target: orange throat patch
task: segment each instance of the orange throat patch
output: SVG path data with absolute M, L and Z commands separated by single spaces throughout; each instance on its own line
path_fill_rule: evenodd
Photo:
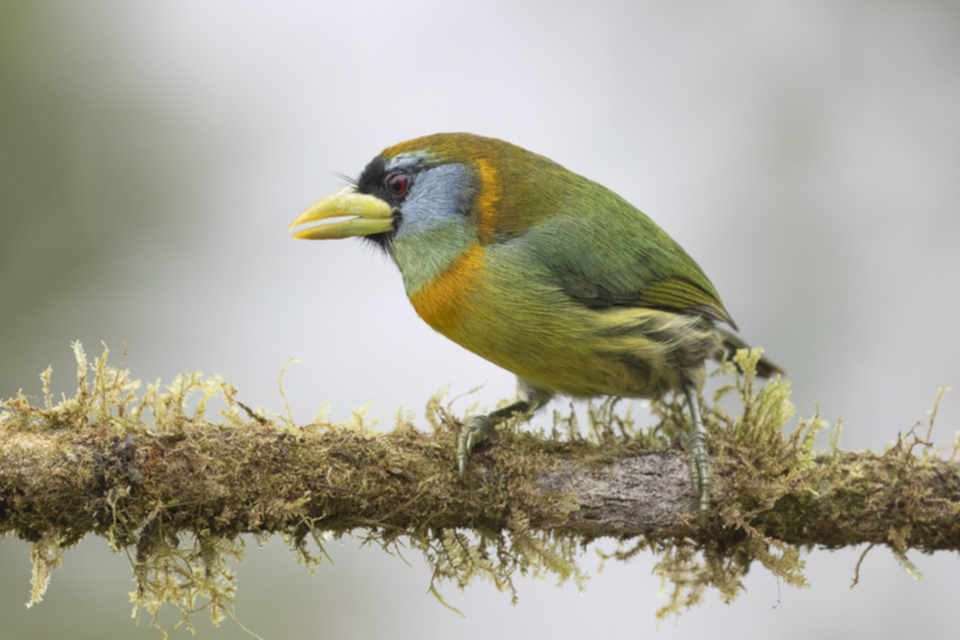
M 450 264 L 448 268 L 409 298 L 419 316 L 435 330 L 449 337 L 462 326 L 462 317 L 465 312 L 469 312 L 469 298 L 471 293 L 477 291 L 484 267 L 483 260 L 483 248 L 479 245 L 474 245 Z

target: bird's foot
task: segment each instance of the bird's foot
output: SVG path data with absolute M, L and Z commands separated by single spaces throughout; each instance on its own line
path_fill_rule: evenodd
M 481 442 L 495 439 L 498 434 L 493 420 L 487 415 L 479 415 L 469 419 L 458 437 L 457 458 L 460 479 L 464 479 L 468 460 L 473 447 Z
M 710 502 L 711 480 L 710 458 L 706 446 L 706 433 L 701 423 L 691 424 L 690 430 L 681 433 L 681 443 L 688 455 L 688 462 L 691 481 L 695 491 L 699 498 L 699 512 L 701 524 L 705 524 L 709 512 Z

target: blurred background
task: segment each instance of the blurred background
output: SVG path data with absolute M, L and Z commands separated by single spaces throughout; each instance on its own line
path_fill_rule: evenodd
M 403 402 L 421 417 L 427 398 L 449 382 L 453 396 L 485 383 L 479 393 L 453 406 L 490 405 L 513 394 L 514 377 L 433 333 L 410 308 L 394 265 L 358 240 L 329 243 L 293 241 L 286 227 L 305 206 L 343 184 L 333 171 L 355 176 L 386 145 L 433 132 L 466 131 L 505 139 L 546 156 L 615 190 L 655 219 L 698 260 L 749 340 L 789 371 L 799 415 L 845 420 L 843 447 L 878 449 L 928 415 L 940 385 L 960 385 L 960 4 L 951 1 L 837 2 L 438 2 L 5 2 L 0 9 L 0 396 L 40 393 L 39 373 L 53 364 L 55 392 L 72 395 L 76 383 L 70 341 L 81 340 L 92 358 L 107 344 L 115 367 L 126 342 L 132 376 L 150 382 L 196 368 L 234 382 L 245 404 L 281 411 L 277 382 L 284 362 L 299 357 L 284 381 L 297 420 L 307 421 L 329 400 L 334 420 L 371 401 L 384 429 Z M 260 550 L 251 540 L 239 573 L 239 618 L 265 638 L 362 637 L 645 637 L 656 629 L 654 612 L 662 603 L 649 555 L 596 573 L 598 562 L 588 553 L 582 564 L 593 575 L 585 591 L 522 580 L 518 607 L 486 583 L 443 593 L 468 616 L 463 620 L 426 595 L 430 575 L 414 552 L 404 562 L 349 540 L 330 548 L 334 561 L 312 578 L 275 539 Z M 960 569 L 956 554 L 910 555 L 925 577 L 916 584 L 884 548 L 869 553 L 856 589 L 848 589 L 860 549 L 812 550 L 806 558 L 810 590 L 786 588 L 757 566 L 746 580 L 747 591 L 729 607 L 709 592 L 704 605 L 661 627 L 658 637 L 936 637 L 954 633 Z M 11 537 L 0 543 L 0 638 L 157 638 L 158 632 L 129 618 L 130 567 L 99 538 L 89 538 L 67 553 L 43 603 L 29 610 L 29 545 Z M 948 446 L 960 426 L 960 387 L 941 404 L 934 441 Z M 198 638 L 247 638 L 231 620 L 214 629 L 203 612 L 194 617 Z

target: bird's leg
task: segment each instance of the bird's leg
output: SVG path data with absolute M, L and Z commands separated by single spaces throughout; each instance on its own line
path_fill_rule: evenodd
M 540 387 L 518 376 L 517 383 L 517 400 L 510 404 L 487 414 L 471 418 L 464 427 L 458 439 L 457 457 L 460 479 L 464 479 L 466 467 L 472 448 L 481 441 L 497 438 L 496 424 L 516 414 L 532 412 L 545 405 L 553 395 L 552 391 Z
M 709 512 L 711 482 L 709 454 L 706 447 L 706 432 L 702 422 L 699 408 L 697 388 L 690 382 L 684 384 L 683 389 L 691 415 L 691 423 L 688 431 L 681 436 L 681 441 L 688 455 L 688 462 L 691 480 L 695 490 L 699 495 L 699 511 L 701 523 L 704 523 Z
M 472 448 L 481 442 L 487 440 L 492 440 L 497 437 L 496 424 L 508 418 L 517 413 L 524 413 L 534 408 L 531 402 L 524 400 L 518 400 L 506 406 L 491 412 L 485 415 L 475 416 L 469 419 L 460 434 L 458 440 L 457 457 L 460 479 L 464 479 L 466 467 Z

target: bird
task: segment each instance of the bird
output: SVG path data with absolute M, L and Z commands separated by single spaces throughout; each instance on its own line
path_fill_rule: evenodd
M 722 359 L 747 343 L 718 324 L 738 330 L 712 283 L 685 250 L 646 215 L 612 191 L 542 156 L 500 139 L 465 133 L 442 133 L 416 138 L 387 148 L 369 162 L 355 181 L 308 206 L 288 228 L 321 222 L 294 232 L 297 239 L 337 239 L 361 236 L 390 255 L 400 271 L 407 296 L 418 315 L 438 333 L 517 376 L 517 399 L 503 408 L 469 419 L 458 438 L 457 467 L 463 480 L 471 451 L 477 443 L 496 437 L 496 424 L 512 416 L 537 410 L 557 394 L 578 398 L 605 396 L 658 399 L 672 392 L 684 394 L 691 422 L 681 441 L 688 454 L 691 480 L 702 520 L 709 511 L 711 480 L 706 434 L 697 400 L 706 376 L 705 360 Z M 764 358 L 756 371 L 765 378 L 783 370 Z

